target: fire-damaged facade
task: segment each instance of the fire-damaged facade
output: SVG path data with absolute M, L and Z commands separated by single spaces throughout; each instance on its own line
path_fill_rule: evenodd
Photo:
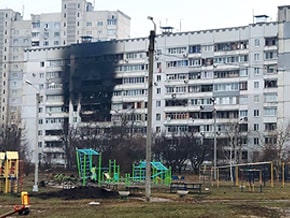
M 278 7 L 279 22 L 268 22 L 264 20 L 245 26 L 230 28 L 188 32 L 157 34 L 156 41 L 153 75 L 154 79 L 152 127 L 155 134 L 164 133 L 168 135 L 191 132 L 202 135 L 206 139 L 212 139 L 214 135 L 219 139 L 224 136 L 227 123 L 235 121 L 239 127 L 243 149 L 243 158 L 250 161 L 252 157 L 253 152 L 261 148 L 264 143 L 275 142 L 272 131 L 289 121 L 290 97 L 286 95 L 290 90 L 289 57 L 290 39 L 289 10 L 287 6 Z M 126 114 L 129 121 L 134 122 L 134 131 L 145 134 L 147 119 L 148 59 L 147 55 L 149 40 L 145 37 L 132 39 L 78 44 L 62 47 L 39 49 L 28 49 L 25 54 L 26 58 L 24 80 L 29 80 L 36 87 L 40 94 L 38 130 L 35 126 L 35 115 L 36 111 L 35 90 L 28 86 L 24 86 L 22 120 L 27 131 L 27 137 L 33 146 L 33 134 L 37 131 L 41 159 L 44 163 L 50 155 L 55 163 L 63 163 L 64 153 L 58 136 L 64 127 L 75 127 L 88 124 L 106 127 L 120 124 L 121 115 Z M 219 134 L 213 134 L 215 128 Z

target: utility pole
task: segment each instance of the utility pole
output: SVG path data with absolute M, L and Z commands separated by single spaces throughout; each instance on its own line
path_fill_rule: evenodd
M 152 109 L 153 89 L 153 72 L 154 52 L 154 48 L 156 29 L 156 25 L 153 20 L 153 17 L 148 17 L 148 19 L 152 21 L 154 25 L 154 30 L 150 30 L 149 41 L 149 46 L 148 50 L 149 62 L 148 83 L 148 92 L 147 113 L 147 127 L 146 148 L 146 173 L 145 190 L 145 194 L 146 202 L 150 202 L 151 190 L 151 159 L 152 131 Z
M 213 104 L 213 116 L 214 122 L 213 126 L 214 136 L 213 134 L 214 140 L 214 158 L 213 163 L 214 161 L 214 180 L 218 179 L 217 178 L 217 144 L 216 133 L 217 135 L 216 130 L 216 111 L 215 102 L 215 98 L 211 98 L 211 100 Z
M 40 94 L 39 89 L 34 86 L 29 80 L 25 80 L 26 84 L 27 84 L 36 90 L 36 103 L 35 108 L 36 106 L 35 123 L 35 143 L 34 160 L 35 169 L 34 176 L 34 183 L 32 191 L 34 192 L 38 192 L 39 191 L 38 186 L 38 169 L 39 159 L 38 155 L 39 155 L 38 143 L 38 139 L 39 121 L 39 112 Z

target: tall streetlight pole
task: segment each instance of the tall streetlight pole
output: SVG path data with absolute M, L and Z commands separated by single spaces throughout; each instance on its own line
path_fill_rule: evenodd
M 147 127 L 146 148 L 146 171 L 145 190 L 145 197 L 147 202 L 150 202 L 151 188 L 151 158 L 152 130 L 152 109 L 153 89 L 153 72 L 154 52 L 154 47 L 156 31 L 156 25 L 154 21 L 153 21 L 153 17 L 148 16 L 147 18 L 152 21 L 154 25 L 154 30 L 150 30 L 149 41 L 148 55 L 149 57 L 149 64 L 148 85 L 148 92 L 147 113 Z
M 214 146 L 213 150 L 214 154 L 213 153 L 214 157 L 214 161 L 213 159 L 214 165 L 214 180 L 218 179 L 217 178 L 217 144 L 216 133 L 217 135 L 216 130 L 216 111 L 215 102 L 215 98 L 213 98 L 215 97 L 211 98 L 211 100 L 213 104 L 213 116 L 214 122 L 213 126 L 214 136 L 213 134 L 214 140 Z
M 24 81 L 30 86 L 36 90 L 36 108 L 35 125 L 35 145 L 34 160 L 35 168 L 34 179 L 34 183 L 32 191 L 34 192 L 38 192 L 38 169 L 39 159 L 38 154 L 39 156 L 38 142 L 38 138 L 39 114 L 39 108 L 40 96 L 39 89 L 38 89 L 28 80 Z

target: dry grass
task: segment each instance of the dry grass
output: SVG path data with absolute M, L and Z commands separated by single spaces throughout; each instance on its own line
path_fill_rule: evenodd
M 275 218 L 282 217 L 283 209 L 290 208 L 290 185 L 287 184 L 283 189 L 280 184 L 276 184 L 274 188 L 267 187 L 262 190 L 256 189 L 252 193 L 246 187 L 243 192 L 237 187 L 212 187 L 208 184 L 209 191 L 204 191 L 200 194 L 196 193 L 192 193 L 181 199 L 176 193 L 169 193 L 168 188 L 152 189 L 152 197 L 170 200 L 169 202 L 153 202 L 147 203 L 142 200 L 144 197 L 144 190 L 140 193 L 131 196 L 127 199 L 123 200 L 118 196 L 109 199 L 99 198 L 89 199 L 85 198 L 77 200 L 65 200 L 51 196 L 45 198 L 46 192 L 57 191 L 50 187 L 44 188 L 40 187 L 39 194 L 35 194 L 30 192 L 32 185 L 32 180 L 27 179 L 24 187 L 30 194 L 30 199 L 31 205 L 29 217 L 56 218 L 62 218 L 67 217 L 71 218 L 102 217 L 109 217 L 120 218 L 132 217 L 145 218 L 150 217 L 161 218 L 180 217 L 185 218 L 189 217 L 208 218 L 213 217 L 220 218 L 229 217 L 234 218 L 257 217 L 268 217 Z M 0 194 L 0 215 L 11 210 L 15 204 L 20 204 L 20 195 L 10 195 Z M 98 205 L 88 205 L 92 201 L 101 203 Z

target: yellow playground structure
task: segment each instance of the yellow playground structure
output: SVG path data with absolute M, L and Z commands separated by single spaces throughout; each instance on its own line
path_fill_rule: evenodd
M 18 192 L 19 171 L 19 157 L 18 152 L 14 151 L 7 151 L 5 152 L 0 152 L 0 193 L 14 193 Z

